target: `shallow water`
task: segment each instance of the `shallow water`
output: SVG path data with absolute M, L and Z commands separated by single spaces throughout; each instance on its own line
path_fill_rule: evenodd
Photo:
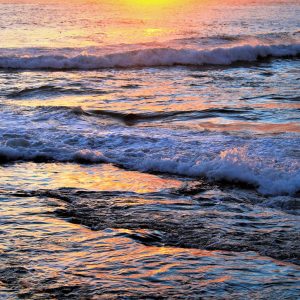
M 98 299 L 102 297 L 124 299 L 141 298 L 270 299 L 299 299 L 299 279 L 300 148 L 300 115 L 299 70 L 300 64 L 299 1 L 185 1 L 137 1 L 133 0 L 103 1 L 52 1 L 14 0 L 9 2 L 0 0 L 0 201 L 0 299 Z
M 296 299 L 299 292 L 299 259 L 295 240 L 299 240 L 299 217 L 288 215 L 279 211 L 250 204 L 241 191 L 224 191 L 204 185 L 189 195 L 188 190 L 177 194 L 179 181 L 140 173 L 139 180 L 129 181 L 137 174 L 106 165 L 90 168 L 69 164 L 35 164 L 31 163 L 1 167 L 1 178 L 7 185 L 7 190 L 1 190 L 1 254 L 2 268 L 0 274 L 4 286 L 1 291 L 1 296 L 11 298 L 16 293 L 20 297 L 38 299 L 51 297 L 73 299 L 81 297 L 96 299 L 101 295 L 111 298 L 152 297 L 172 297 L 179 298 L 201 296 L 206 298 L 265 299 L 270 296 L 288 299 Z M 84 184 L 85 190 L 81 190 L 81 182 L 94 182 L 95 173 L 102 178 L 97 187 Z M 15 182 L 19 182 L 21 190 L 17 191 Z M 245 290 L 250 291 L 245 298 Z M 264 255 L 279 258 L 273 259 Z

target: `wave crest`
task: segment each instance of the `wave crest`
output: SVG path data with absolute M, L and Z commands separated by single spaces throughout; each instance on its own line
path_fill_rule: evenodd
M 66 55 L 52 55 L 51 52 L 46 55 L 40 55 L 36 54 L 24 55 L 4 56 L 0 57 L 0 68 L 5 69 L 38 69 L 69 70 L 73 69 L 84 70 L 91 70 L 107 68 L 122 68 L 145 67 L 170 66 L 183 65 L 187 66 L 192 65 L 198 66 L 205 65 L 229 65 L 236 62 L 253 62 L 260 58 L 273 57 L 294 57 L 300 55 L 300 44 L 291 44 L 287 45 L 246 45 L 223 48 L 216 48 L 209 50 L 179 49 L 165 48 L 144 49 L 104 55 L 79 55 L 70 57 Z

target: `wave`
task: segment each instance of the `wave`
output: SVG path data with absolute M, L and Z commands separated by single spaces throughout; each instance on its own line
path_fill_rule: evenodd
M 264 58 L 272 57 L 276 58 L 297 57 L 300 55 L 300 44 L 291 44 L 287 45 L 245 45 L 223 48 L 216 48 L 209 50 L 179 49 L 167 48 L 161 48 L 145 49 L 102 55 L 77 55 L 73 56 L 61 55 L 51 55 L 51 51 L 48 55 L 38 55 L 38 51 L 33 56 L 32 52 L 27 55 L 12 55 L 0 56 L 0 68 L 5 69 L 28 69 L 33 70 L 37 69 L 56 70 L 91 70 L 107 68 L 123 68 L 146 67 L 172 66 L 181 65 L 185 66 L 218 65 L 228 65 L 238 62 L 252 62 Z
M 284 148 L 287 142 L 293 147 L 287 150 L 290 154 L 292 148 L 299 143 L 299 139 L 286 139 L 265 138 L 246 140 L 236 137 L 212 135 L 208 133 L 204 133 L 197 142 L 190 140 L 186 142 L 181 138 L 179 142 L 175 137 L 150 137 L 139 135 L 135 132 L 130 136 L 124 136 L 116 133 L 103 136 L 57 136 L 53 137 L 49 136 L 45 139 L 35 136 L 35 140 L 21 136 L 9 137 L 4 145 L 0 146 L 0 163 L 23 161 L 44 162 L 66 162 L 95 164 L 102 163 L 111 163 L 128 169 L 154 173 L 166 173 L 197 178 L 203 177 L 213 181 L 221 182 L 244 183 L 257 189 L 258 192 L 264 195 L 294 195 L 300 191 L 300 168 L 296 152 L 294 159 L 286 156 Z
M 70 154 L 70 156 L 60 156 L 55 153 L 47 153 L 43 151 L 26 151 L 9 147 L 13 144 L 18 147 L 27 145 L 27 141 L 23 139 L 17 139 L 7 147 L 0 148 L 0 162 L 4 163 L 20 161 L 30 161 L 39 163 L 50 162 L 73 162 L 87 164 L 111 163 L 119 166 L 144 172 L 153 172 L 166 173 L 197 178 L 203 177 L 209 180 L 220 182 L 244 183 L 255 188 L 263 195 L 294 195 L 300 191 L 300 171 L 295 170 L 290 172 L 281 171 L 274 168 L 264 167 L 258 171 L 259 164 L 254 166 L 247 160 L 243 160 L 239 155 L 237 149 L 225 150 L 212 160 L 205 160 L 196 163 L 192 161 L 179 161 L 175 158 L 159 159 L 155 159 L 152 157 L 147 158 L 147 156 L 143 157 L 139 160 L 133 160 L 129 162 L 122 154 L 118 159 L 111 158 L 99 151 L 95 150 L 83 149 Z
M 87 111 L 81 110 L 83 115 L 98 116 L 104 116 L 112 118 L 120 121 L 128 126 L 132 126 L 138 123 L 143 122 L 150 122 L 161 121 L 170 119 L 174 120 L 174 118 L 179 119 L 183 119 L 188 118 L 189 120 L 210 118 L 219 117 L 223 115 L 235 115 L 239 118 L 243 118 L 242 114 L 249 113 L 250 109 L 245 108 L 245 109 L 216 108 L 215 108 L 211 108 L 207 109 L 200 110 L 178 111 L 161 112 L 145 113 L 130 113 L 105 110 L 89 110 Z M 78 109 L 74 112 L 78 113 Z
M 37 97 L 41 97 L 49 95 L 57 95 L 55 94 L 62 95 L 70 95 L 74 94 L 78 95 L 97 94 L 97 95 L 102 94 L 106 94 L 109 92 L 104 91 L 89 89 L 84 88 L 80 86 L 78 88 L 62 87 L 55 86 L 51 85 L 43 85 L 41 86 L 21 89 L 17 91 L 12 92 L 6 96 L 9 98 L 19 99 Z

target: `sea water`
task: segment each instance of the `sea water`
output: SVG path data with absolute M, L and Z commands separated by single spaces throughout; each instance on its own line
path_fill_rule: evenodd
M 300 110 L 300 37 L 299 24 L 300 6 L 298 1 L 171 1 L 137 1 L 133 0 L 103 1 L 71 1 L 0 0 L 0 225 L 0 258 L 0 296 L 11 299 L 21 296 L 36 299 L 56 297 L 98 299 L 104 295 L 108 298 L 150 297 L 232 299 L 258 298 L 295 299 L 299 296 L 299 265 Z

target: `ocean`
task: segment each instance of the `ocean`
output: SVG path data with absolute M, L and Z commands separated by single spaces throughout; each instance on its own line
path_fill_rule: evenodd
M 296 0 L 180 1 L 176 0 L 78 0 L 74 1 L 42 0 L 0 0 L 0 299 L 272 299 L 299 299 L 300 293 L 300 122 L 300 2 Z

